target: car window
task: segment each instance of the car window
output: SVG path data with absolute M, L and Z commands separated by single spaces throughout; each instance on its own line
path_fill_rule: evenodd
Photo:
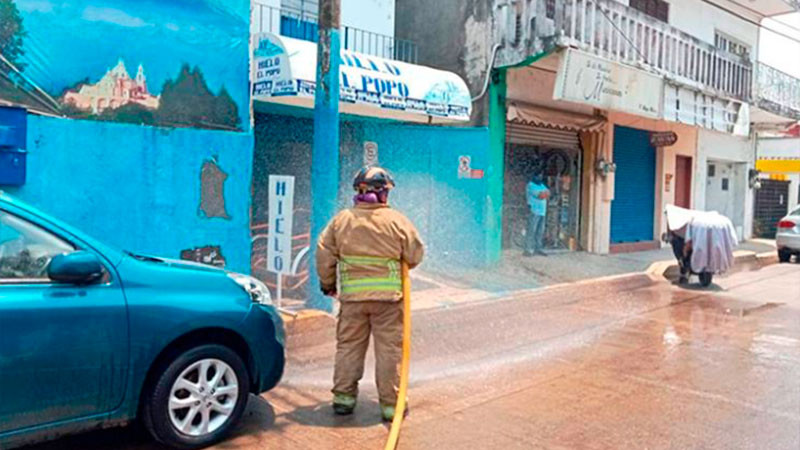
M 789 214 L 790 215 L 796 216 L 800 216 L 800 207 L 798 207 Z
M 52 258 L 59 254 L 70 252 L 75 250 L 74 246 L 36 225 L 6 212 L 0 211 L 0 281 L 5 281 L 19 279 L 47 279 L 47 266 Z

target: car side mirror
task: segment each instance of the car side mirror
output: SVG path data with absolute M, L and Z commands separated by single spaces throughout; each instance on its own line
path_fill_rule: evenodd
M 53 257 L 48 266 L 47 271 L 49 277 L 52 281 L 63 283 L 81 285 L 92 284 L 102 279 L 105 273 L 105 268 L 96 255 L 87 251 L 76 251 L 71 253 L 61 254 Z

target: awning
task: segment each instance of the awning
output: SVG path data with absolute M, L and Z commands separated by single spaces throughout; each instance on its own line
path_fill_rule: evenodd
M 769 173 L 781 173 L 785 174 L 800 173 L 800 158 L 761 158 L 756 161 L 756 169 L 762 172 Z
M 604 118 L 538 106 L 522 102 L 510 101 L 507 108 L 507 121 L 516 123 L 576 132 L 585 131 L 598 131 L 602 129 L 605 123 Z
M 340 70 L 340 111 L 344 113 L 393 119 L 426 122 L 432 117 L 438 121 L 466 121 L 470 119 L 471 97 L 465 82 L 456 74 L 423 66 L 342 50 Z M 253 88 L 252 92 L 254 101 L 272 102 L 309 108 L 313 107 L 316 81 L 317 47 L 315 43 L 268 33 L 254 35 L 255 44 L 252 71 Z

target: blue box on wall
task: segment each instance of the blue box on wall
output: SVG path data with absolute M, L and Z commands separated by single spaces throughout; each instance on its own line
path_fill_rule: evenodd
M 0 107 L 0 185 L 7 185 L 18 186 L 25 183 L 26 175 L 26 162 L 27 152 L 25 151 L 27 135 L 27 112 L 24 108 L 6 107 Z

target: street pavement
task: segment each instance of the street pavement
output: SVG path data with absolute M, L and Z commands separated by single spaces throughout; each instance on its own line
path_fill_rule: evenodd
M 411 411 L 400 439 L 400 449 L 644 449 L 800 449 L 800 264 L 783 264 L 718 277 L 709 289 L 677 286 L 656 277 L 640 275 L 541 290 L 501 299 L 419 311 L 414 314 L 410 399 Z M 261 397 L 251 397 L 242 428 L 218 449 L 382 449 L 388 430 L 379 420 L 370 358 L 357 411 L 353 417 L 333 417 L 329 405 L 333 342 L 290 349 L 288 370 L 280 387 Z M 159 449 L 133 428 L 98 431 L 37 446 L 33 450 L 72 449 Z

